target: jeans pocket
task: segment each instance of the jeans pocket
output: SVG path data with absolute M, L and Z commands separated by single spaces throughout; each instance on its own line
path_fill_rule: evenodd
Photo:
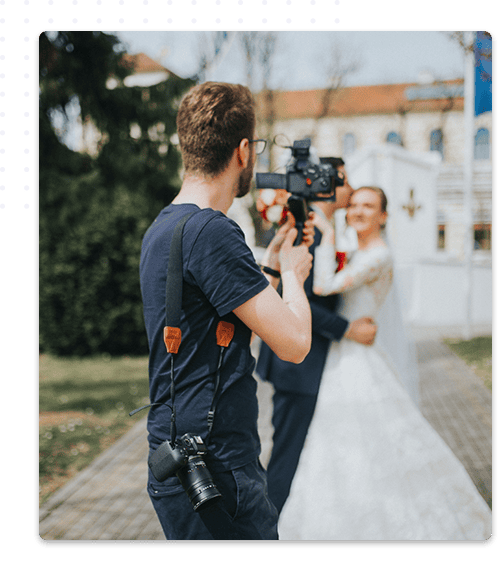
M 180 493 L 184 493 L 184 490 L 178 478 L 176 477 L 171 477 L 162 482 L 158 482 L 150 472 L 149 474 L 147 488 L 149 495 L 153 498 L 159 498 Z

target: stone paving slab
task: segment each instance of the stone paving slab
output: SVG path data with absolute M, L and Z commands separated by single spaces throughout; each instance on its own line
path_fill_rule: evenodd
M 164 540 L 164 536 L 146 491 L 148 446 L 145 418 L 139 421 L 131 430 L 62 488 L 55 493 L 40 509 L 39 535 L 45 540 Z M 421 400 L 420 405 L 423 414 L 444 439 L 464 465 L 484 499 L 491 505 L 492 428 L 492 395 L 465 364 L 437 339 L 432 340 L 420 332 L 415 334 L 418 352 Z M 266 466 L 272 445 L 271 408 L 272 387 L 268 384 L 259 382 L 259 429 L 263 448 L 261 459 Z
M 438 341 L 419 341 L 417 343 L 418 358 L 420 370 L 420 408 L 423 414 L 461 461 L 483 497 L 491 507 L 492 501 L 492 395 L 479 378 L 474 375 L 468 367 L 442 343 Z

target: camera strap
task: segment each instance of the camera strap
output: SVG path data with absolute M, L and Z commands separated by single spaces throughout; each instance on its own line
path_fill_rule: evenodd
M 178 352 L 182 337 L 180 326 L 182 304 L 183 274 L 182 238 L 185 223 L 197 210 L 184 215 L 176 224 L 171 242 L 168 263 L 166 286 L 166 298 L 165 305 L 166 313 L 163 337 L 167 352 L 171 354 L 170 360 L 171 374 L 171 384 L 170 388 L 171 406 L 165 403 L 154 403 L 143 406 L 130 413 L 130 416 L 145 408 L 157 405 L 166 405 L 171 408 L 171 425 L 170 434 L 172 443 L 176 441 L 176 417 L 174 371 L 174 357 Z M 234 335 L 234 325 L 228 322 L 220 321 L 217 326 L 216 333 L 216 341 L 220 351 L 217 368 L 215 374 L 215 382 L 211 405 L 207 417 L 209 436 L 213 428 L 217 395 L 220 381 L 220 371 L 223 361 L 224 349 L 228 347 Z
M 172 408 L 171 441 L 175 442 L 176 432 L 176 419 L 174 369 L 174 355 L 178 353 L 182 335 L 179 325 L 181 316 L 183 279 L 182 238 L 184 225 L 194 212 L 185 215 L 178 223 L 175 229 L 171 243 L 168 265 L 166 288 L 166 317 L 164 331 L 164 340 L 167 352 L 171 354 L 171 396 Z M 234 335 L 234 325 L 228 322 L 220 321 L 217 326 L 216 333 L 217 344 L 220 348 L 219 360 L 215 376 L 214 390 L 210 409 L 207 416 L 208 430 L 210 435 L 213 427 L 217 394 L 220 380 L 220 370 L 223 359 L 224 349 L 228 347 Z
M 213 426 L 215 413 L 216 400 L 220 379 L 220 370 L 223 359 L 224 349 L 228 347 L 234 335 L 234 325 L 228 322 L 220 321 L 217 326 L 216 335 L 217 341 L 217 345 L 220 346 L 220 351 L 219 360 L 216 372 L 214 391 L 212 401 L 207 419 L 208 423 L 209 435 L 211 434 Z
M 160 402 L 151 403 L 141 407 L 129 413 L 130 417 L 131 416 L 146 408 L 159 405 L 165 405 L 171 408 L 171 425 L 170 432 L 171 442 L 174 443 L 176 438 L 176 410 L 174 402 L 175 395 L 174 386 L 174 355 L 178 353 L 179 347 L 181 343 L 181 330 L 179 326 L 180 322 L 181 312 L 183 280 L 182 275 L 182 239 L 183 229 L 187 220 L 197 211 L 193 211 L 185 215 L 180 219 L 175 227 L 171 242 L 168 263 L 166 287 L 165 315 L 165 325 L 163 333 L 164 341 L 168 353 L 171 353 L 171 378 L 170 395 L 172 404 L 171 406 L 166 403 Z

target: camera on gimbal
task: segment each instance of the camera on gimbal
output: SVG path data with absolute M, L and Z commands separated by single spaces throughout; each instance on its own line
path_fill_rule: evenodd
M 164 441 L 150 457 L 148 461 L 148 465 L 157 481 L 162 482 L 168 478 L 176 475 L 180 481 L 192 504 L 194 511 L 202 510 L 213 504 L 221 495 L 213 481 L 211 474 L 202 457 L 208 451 L 200 436 L 188 433 L 175 441 L 174 445 L 168 441 Z
M 302 239 L 302 226 L 308 216 L 308 201 L 335 201 L 335 191 L 336 187 L 344 185 L 344 174 L 336 169 L 331 162 L 332 158 L 317 158 L 311 153 L 311 139 L 305 139 L 294 142 L 292 147 L 288 147 L 292 153 L 292 157 L 286 167 L 286 174 L 272 173 L 256 173 L 256 189 L 283 189 L 291 194 L 288 200 L 288 208 L 295 218 L 296 226 L 299 231 L 297 243 Z

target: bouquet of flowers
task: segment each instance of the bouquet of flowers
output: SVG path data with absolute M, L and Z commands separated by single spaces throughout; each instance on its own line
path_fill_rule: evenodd
M 280 189 L 260 189 L 256 205 L 258 211 L 264 220 L 275 225 L 281 225 L 285 223 L 287 219 L 287 215 L 288 211 L 287 206 L 288 199 L 290 195 L 286 190 Z

